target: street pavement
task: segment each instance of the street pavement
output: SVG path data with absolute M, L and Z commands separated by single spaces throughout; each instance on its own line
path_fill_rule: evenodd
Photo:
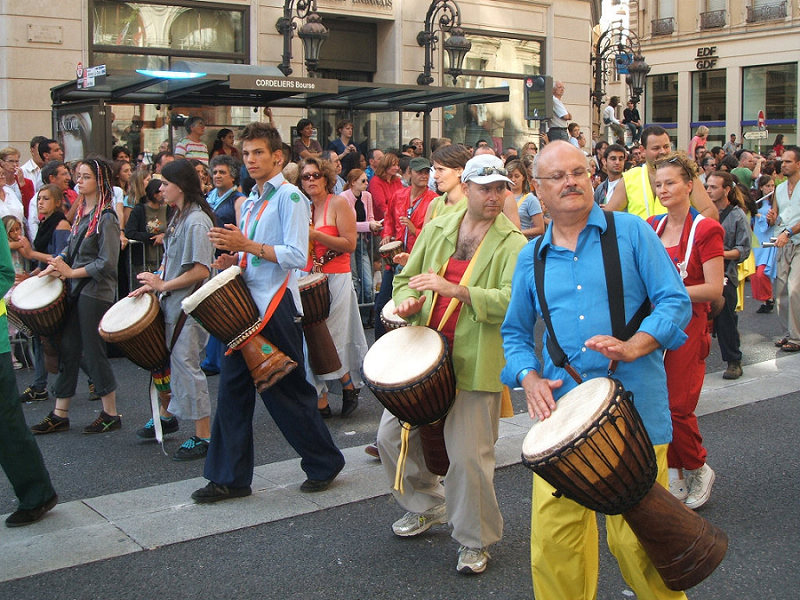
M 202 462 L 176 463 L 156 444 L 137 441 L 133 432 L 147 420 L 146 374 L 124 359 L 114 359 L 124 430 L 101 436 L 84 436 L 79 432 L 101 409 L 79 392 L 71 410 L 72 431 L 37 437 L 62 503 L 39 523 L 22 529 L 0 529 L 0 598 L 139 598 L 158 594 L 171 597 L 242 598 L 532 598 L 528 557 L 531 472 L 519 464 L 520 444 L 530 425 L 520 393 L 514 392 L 515 417 L 503 421 L 498 446 L 497 492 L 505 520 L 504 539 L 491 549 L 492 561 L 483 576 L 464 577 L 455 572 L 457 546 L 443 525 L 413 540 L 394 537 L 389 525 L 403 513 L 388 494 L 388 486 L 380 464 L 363 453 L 363 445 L 373 441 L 381 407 L 366 389 L 359 409 L 350 419 L 332 418 L 328 423 L 335 440 L 346 454 L 348 465 L 328 491 L 316 495 L 300 494 L 297 488 L 304 478 L 298 460 L 275 427 L 263 405 L 256 405 L 256 468 L 253 497 L 206 506 L 193 505 L 188 495 L 203 484 Z M 782 333 L 777 315 L 755 315 L 756 302 L 749 300 L 740 322 L 746 374 L 735 383 L 721 379 L 723 365 L 714 342 L 700 408 L 700 424 L 717 479 L 712 498 L 700 513 L 727 532 L 731 544 L 726 559 L 713 575 L 688 593 L 691 599 L 796 598 L 800 580 L 796 543 L 800 529 L 797 517 L 797 452 L 791 452 L 798 434 L 797 406 L 800 395 L 800 358 L 779 353 L 771 343 Z M 603 542 L 599 598 L 633 598 Z M 0 479 L 0 514 L 14 511 L 16 501 L 5 477 Z M 50 403 L 32 403 L 23 407 L 29 423 L 39 421 L 52 407 Z M 183 431 L 168 438 L 165 448 L 170 455 L 191 432 Z M 22 370 L 17 381 L 23 389 L 33 374 Z M 208 379 L 214 398 L 217 378 Z M 332 397 L 333 410 L 338 413 L 339 397 Z

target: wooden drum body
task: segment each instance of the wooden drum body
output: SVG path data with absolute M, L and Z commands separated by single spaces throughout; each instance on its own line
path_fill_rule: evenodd
M 411 426 L 432 426 L 431 430 L 421 432 L 421 438 L 426 464 L 431 472 L 442 475 L 446 474 L 449 463 L 445 448 L 442 428 L 444 420 L 455 398 L 455 378 L 447 341 L 442 334 L 430 328 L 417 326 L 408 326 L 389 331 L 372 345 L 364 360 L 362 370 L 365 383 L 389 412 Z
M 62 280 L 56 277 L 46 276 L 42 277 L 31 277 L 19 283 L 13 288 L 8 304 L 8 313 L 13 313 L 15 318 L 20 321 L 34 334 L 45 337 L 50 337 L 58 335 L 63 327 L 66 308 L 66 289 Z
M 241 351 L 259 392 L 263 391 L 278 381 L 295 368 L 298 364 L 258 333 L 262 327 L 258 309 L 245 283 L 239 266 L 234 265 L 215 276 L 196 291 L 182 301 L 182 309 L 195 319 L 208 331 L 227 345 L 232 350 Z
M 161 370 L 169 364 L 169 352 L 166 345 L 164 319 L 158 302 L 153 293 L 147 293 L 140 296 L 123 298 L 110 307 L 101 320 L 98 329 L 100 337 L 107 342 L 117 344 L 128 359 L 143 368 L 152 371 Z
M 398 328 L 407 326 L 408 322 L 402 317 L 394 313 L 396 306 L 393 300 L 390 298 L 381 311 L 380 319 L 386 331 L 390 331 Z
M 403 245 L 402 241 L 393 241 L 379 247 L 379 252 L 385 264 L 390 267 L 395 266 L 392 258 L 403 251 Z
M 668 587 L 674 590 L 688 589 L 706 578 L 721 562 L 727 550 L 727 536 L 719 529 L 692 511 L 656 482 L 657 466 L 652 444 L 632 400 L 632 396 L 618 381 L 607 378 L 596 378 L 583 383 L 563 396 L 550 417 L 534 424 L 523 443 L 522 461 L 562 495 L 590 509 L 607 514 L 621 514 L 634 532 Z
M 331 301 L 327 275 L 320 273 L 312 273 L 298 279 L 298 284 L 303 310 L 302 324 L 307 343 L 309 363 L 312 372 L 318 375 L 333 373 L 341 369 L 342 365 L 332 337 L 326 323 L 330 310 Z

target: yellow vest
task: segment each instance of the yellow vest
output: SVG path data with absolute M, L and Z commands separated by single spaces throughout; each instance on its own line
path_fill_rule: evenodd
M 663 206 L 653 192 L 651 188 L 647 171 L 646 165 L 633 168 L 623 173 L 623 178 L 625 186 L 627 198 L 627 212 L 638 216 L 645 219 L 653 215 L 667 213 L 667 209 Z

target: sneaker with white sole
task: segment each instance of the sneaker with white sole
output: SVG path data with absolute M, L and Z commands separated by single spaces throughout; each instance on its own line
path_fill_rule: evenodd
M 689 492 L 689 487 L 687 479 L 677 479 L 669 481 L 669 490 L 675 498 L 683 502 L 687 499 Z
M 690 472 L 688 498 L 684 501 L 687 507 L 694 510 L 704 505 L 710 498 L 712 487 L 715 481 L 715 473 L 706 463 L 700 468 Z
M 409 537 L 418 535 L 426 531 L 435 524 L 445 523 L 447 519 L 446 508 L 446 504 L 442 503 L 422 513 L 407 512 L 403 517 L 393 523 L 392 528 L 395 535 L 402 537 Z
M 469 548 L 465 546 L 460 546 L 458 553 L 457 572 L 464 574 L 478 574 L 484 572 L 487 566 L 491 555 L 483 548 Z

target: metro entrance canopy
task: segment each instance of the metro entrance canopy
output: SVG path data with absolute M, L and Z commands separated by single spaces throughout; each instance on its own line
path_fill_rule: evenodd
M 51 96 L 54 107 L 68 103 L 98 100 L 122 104 L 162 104 L 184 106 L 269 106 L 307 108 L 355 109 L 376 112 L 400 111 L 429 113 L 434 109 L 444 106 L 465 103 L 476 104 L 507 102 L 509 97 L 508 87 L 477 89 L 369 83 L 310 78 L 286 78 L 275 67 L 199 62 L 175 62 L 172 70 L 202 74 L 193 78 L 172 79 L 160 74 L 142 74 L 136 71 L 112 72 L 93 87 L 78 90 L 76 80 L 51 88 Z

